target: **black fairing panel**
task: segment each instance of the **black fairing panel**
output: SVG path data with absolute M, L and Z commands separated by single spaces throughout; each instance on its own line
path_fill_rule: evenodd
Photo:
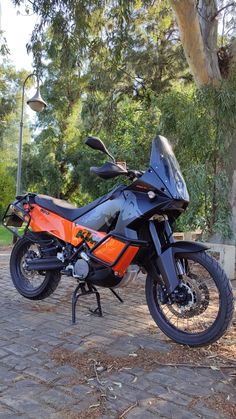
M 172 196 L 161 179 L 152 167 L 150 167 L 134 184 L 130 186 L 130 189 L 137 188 L 137 189 L 156 190 L 160 191 L 161 194 L 166 196 L 172 199 Z

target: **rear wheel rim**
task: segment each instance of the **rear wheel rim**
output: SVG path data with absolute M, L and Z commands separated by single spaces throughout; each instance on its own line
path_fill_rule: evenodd
M 46 280 L 46 275 L 47 275 L 45 271 L 30 271 L 26 269 L 26 260 L 29 255 L 33 258 L 33 253 L 36 257 L 40 257 L 40 252 L 38 244 L 28 243 L 22 250 L 19 255 L 18 265 L 17 263 L 19 277 L 21 278 L 21 287 L 26 290 L 30 292 L 36 291 L 41 288 L 44 284 Z

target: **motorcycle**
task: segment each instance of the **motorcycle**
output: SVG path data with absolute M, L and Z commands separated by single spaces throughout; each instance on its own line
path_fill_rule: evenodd
M 203 243 L 183 241 L 175 241 L 172 230 L 174 222 L 186 209 L 189 203 L 189 197 L 185 182 L 170 144 L 166 138 L 158 136 L 153 140 L 149 168 L 145 171 L 127 169 L 125 164 L 117 162 L 100 139 L 95 137 L 89 137 L 85 140 L 87 145 L 108 155 L 111 161 L 107 161 L 100 167 L 91 167 L 90 171 L 103 179 L 110 179 L 120 176 L 126 176 L 131 181 L 129 185 L 119 185 L 105 195 L 83 207 L 77 208 L 65 201 L 44 195 L 29 193 L 19 196 L 8 207 L 3 218 L 3 225 L 19 237 L 12 251 L 10 261 L 10 270 L 13 283 L 18 292 L 28 299 L 35 300 L 44 299 L 54 292 L 58 285 L 62 275 L 75 278 L 78 283 L 72 296 L 72 322 L 75 323 L 76 304 L 79 297 L 94 293 L 97 299 L 97 307 L 93 312 L 102 316 L 101 298 L 96 286 L 109 288 L 118 299 L 122 300 L 115 290 L 136 281 L 140 270 L 146 273 L 146 300 L 151 315 L 158 327 L 170 338 L 178 343 L 195 347 L 211 344 L 220 338 L 229 328 L 233 315 L 233 296 L 231 284 L 218 262 L 207 253 L 207 248 Z M 19 236 L 18 228 L 24 226 L 23 236 Z

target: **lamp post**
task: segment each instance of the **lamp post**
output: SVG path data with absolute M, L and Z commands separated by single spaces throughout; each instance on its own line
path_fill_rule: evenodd
M 24 81 L 22 89 L 22 99 L 21 110 L 20 131 L 19 141 L 18 152 L 18 165 L 17 170 L 16 191 L 16 196 L 20 195 L 21 176 L 22 156 L 23 129 L 24 105 L 25 87 L 26 83 L 30 77 L 37 77 L 34 73 L 32 73 L 28 75 Z M 46 103 L 42 98 L 40 94 L 39 83 L 39 79 L 37 78 L 37 89 L 35 94 L 32 98 L 27 101 L 27 103 L 33 111 L 37 112 L 41 112 L 42 111 L 46 108 L 47 104 Z

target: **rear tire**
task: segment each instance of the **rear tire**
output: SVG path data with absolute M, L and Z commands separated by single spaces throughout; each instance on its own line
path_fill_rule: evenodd
M 26 238 L 20 238 L 16 243 L 12 251 L 10 259 L 10 271 L 12 280 L 15 287 L 20 294 L 26 298 L 33 300 L 41 300 L 46 298 L 52 294 L 55 290 L 60 282 L 61 276 L 60 271 L 56 270 L 52 271 L 45 271 L 40 274 L 37 272 L 29 273 L 23 268 L 23 264 L 24 258 L 27 253 L 32 245 L 35 245 L 31 241 Z M 39 285 L 34 287 L 30 281 L 30 276 L 35 274 L 41 281 Z
M 211 344 L 223 336 L 229 327 L 233 318 L 234 302 L 232 287 L 230 282 L 223 270 L 216 260 L 204 252 L 190 253 L 178 255 L 178 259 L 184 259 L 188 261 L 192 261 L 200 266 L 200 279 L 193 275 L 189 275 L 190 284 L 195 282 L 195 286 L 197 290 L 204 290 L 205 285 L 201 278 L 202 274 L 201 267 L 205 270 L 209 276 L 215 289 L 218 291 L 218 303 L 219 307 L 216 311 L 216 317 L 213 323 L 203 331 L 191 332 L 192 322 L 198 323 L 201 316 L 206 316 L 206 326 L 208 319 L 208 303 L 204 305 L 204 299 L 199 308 L 193 308 L 193 311 L 189 310 L 183 315 L 181 311 L 177 311 L 178 305 L 176 310 L 173 305 L 168 308 L 168 304 L 162 304 L 158 296 L 158 289 L 160 281 L 150 275 L 147 276 L 146 283 L 146 294 L 147 304 L 151 315 L 158 326 L 165 334 L 177 343 L 196 347 Z M 190 325 L 189 331 L 186 331 L 187 327 L 180 327 L 182 320 L 182 324 L 186 319 L 186 325 Z M 212 301 L 209 296 L 209 300 L 213 308 L 215 308 L 214 296 Z M 177 319 L 177 328 L 172 319 L 174 315 Z M 187 281 L 186 287 L 190 287 Z M 210 285 L 209 291 L 212 290 Z M 170 317 L 168 314 L 170 310 Z

